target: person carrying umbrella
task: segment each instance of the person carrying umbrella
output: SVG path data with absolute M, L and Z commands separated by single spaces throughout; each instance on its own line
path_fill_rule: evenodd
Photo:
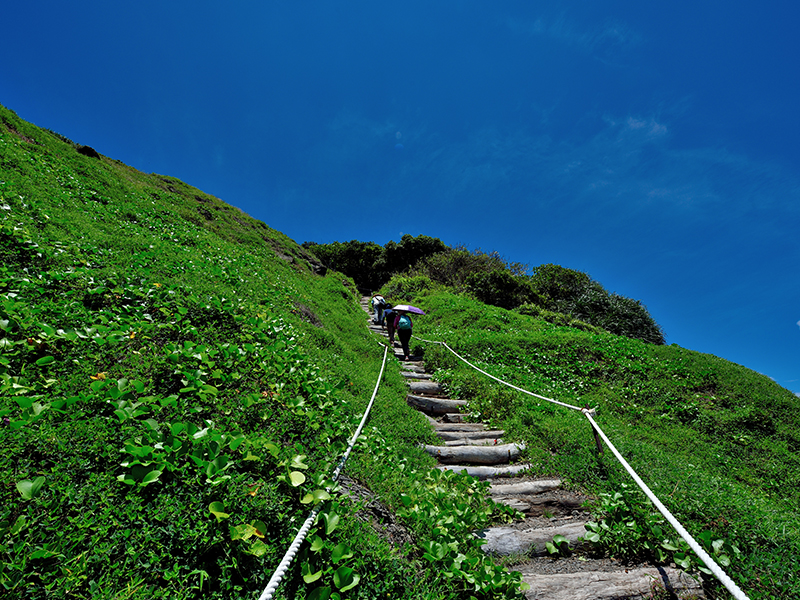
M 394 327 L 396 331 L 403 350 L 404 360 L 409 360 L 410 355 L 409 344 L 413 329 L 413 323 L 409 313 L 422 314 L 426 314 L 421 309 L 408 305 L 399 305 L 392 308 L 396 315 L 394 321 Z

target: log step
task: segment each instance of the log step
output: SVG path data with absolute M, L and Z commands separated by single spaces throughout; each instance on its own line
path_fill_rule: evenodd
M 432 375 L 424 373 L 407 371 L 404 371 L 400 373 L 404 377 L 408 379 L 425 380 L 430 380 L 432 377 Z
M 466 401 L 460 400 L 453 400 L 441 398 L 433 398 L 409 394 L 406 398 L 408 404 L 420 410 L 426 411 L 435 414 L 445 414 L 454 410 L 458 410 L 459 407 L 466 405 Z
M 452 423 L 439 422 L 434 419 L 429 419 L 432 421 L 432 425 L 436 430 L 438 432 L 477 432 L 486 430 L 486 426 L 484 424 L 480 423 L 460 422 Z
M 443 393 L 443 389 L 440 383 L 436 382 L 425 382 L 421 381 L 419 382 L 411 382 L 408 384 L 410 391 L 416 394 L 439 394 Z M 466 405 L 466 401 L 460 401 L 462 402 Z
M 494 446 L 501 445 L 505 443 L 502 438 L 482 438 L 478 439 L 461 439 L 445 441 L 444 446 L 448 447 L 467 446 Z
M 436 468 L 440 470 L 451 470 L 459 473 L 466 471 L 468 475 L 480 480 L 508 477 L 512 477 L 520 474 L 529 469 L 531 465 L 523 464 L 511 465 L 499 467 L 487 466 L 465 465 L 440 465 Z
M 423 447 L 425 451 L 436 458 L 442 464 L 462 464 L 493 465 L 510 463 L 518 457 L 525 445 L 514 443 L 493 446 L 460 446 L 456 447 L 427 445 Z
M 512 507 L 528 516 L 535 517 L 546 516 L 551 517 L 573 515 L 576 511 L 583 512 L 587 511 L 583 506 L 584 498 L 569 494 L 559 494 L 545 493 L 533 495 L 514 495 L 492 496 L 493 501 Z
M 554 490 L 560 488 L 562 483 L 560 479 L 552 479 L 548 480 L 539 480 L 522 482 L 509 484 L 503 483 L 493 483 L 490 487 L 489 493 L 493 496 L 500 496 L 518 494 L 537 494 Z
M 482 546 L 482 550 L 488 554 L 498 556 L 524 555 L 537 556 L 548 555 L 545 543 L 552 542 L 554 535 L 562 535 L 568 540 L 571 549 L 578 549 L 588 543 L 578 540 L 587 534 L 583 521 L 564 525 L 539 529 L 518 530 L 510 527 L 494 527 L 478 531 L 472 534 L 479 538 L 486 540 L 486 544 Z
M 672 599 L 676 597 L 681 600 L 692 598 L 705 598 L 701 583 L 686 573 L 670 567 L 646 567 L 621 571 L 589 571 L 561 574 L 537 574 L 524 567 L 518 570 L 522 573 L 522 580 L 531 587 L 523 593 L 528 600 L 641 600 L 663 596 L 665 589 Z
M 496 439 L 501 437 L 505 434 L 504 430 L 492 430 L 480 429 L 478 430 L 469 431 L 458 430 L 454 431 L 438 430 L 436 433 L 438 437 L 446 441 L 469 441 L 481 439 Z

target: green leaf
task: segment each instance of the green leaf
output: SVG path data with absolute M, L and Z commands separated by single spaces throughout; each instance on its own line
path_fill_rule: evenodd
M 356 574 L 352 568 L 341 566 L 334 573 L 334 583 L 340 591 L 344 592 L 356 586 L 360 580 L 360 576 Z
M 163 470 L 154 469 L 145 474 L 140 483 L 144 486 L 156 481 L 157 481 L 163 472 Z
M 24 480 L 17 482 L 16 487 L 24 500 L 30 500 L 36 497 L 39 493 L 45 481 L 45 477 L 41 476 L 32 481 L 28 480 Z
M 53 356 L 45 356 L 43 357 L 38 359 L 35 364 L 38 366 L 44 366 L 52 363 L 56 360 Z
M 329 535 L 337 528 L 340 518 L 337 514 L 333 513 L 327 513 L 323 514 L 326 525 L 326 535 Z
M 20 515 L 15 522 L 10 531 L 13 536 L 21 532 L 27 525 L 27 520 L 24 515 Z
M 60 555 L 59 553 L 44 549 L 40 549 L 33 552 L 29 557 L 30 560 L 37 559 L 43 559 L 55 557 Z
M 260 557 L 267 553 L 268 549 L 267 545 L 259 539 L 256 539 L 250 547 L 248 551 L 251 554 L 255 556 Z
M 290 468 L 299 469 L 308 469 L 308 466 L 303 462 L 307 455 L 297 455 L 293 456 L 290 464 Z
M 314 535 L 310 540 L 310 548 L 314 553 L 318 552 L 324 548 L 324 542 L 322 538 L 318 535 Z
M 312 571 L 313 566 L 312 568 L 309 562 L 304 562 L 301 566 L 301 573 L 304 581 L 308 584 L 312 583 L 320 579 L 323 574 L 323 570 Z
M 331 595 L 331 589 L 328 587 L 321 587 L 315 589 L 307 595 L 307 600 L 328 600 Z
M 296 487 L 303 484 L 307 480 L 304 474 L 298 471 L 293 471 L 289 473 L 290 480 L 292 487 Z
M 353 553 L 351 549 L 345 543 L 341 543 L 334 547 L 331 555 L 331 559 L 334 564 L 352 557 Z
M 225 510 L 223 503 L 218 501 L 210 502 L 209 511 L 215 516 L 218 521 L 229 518 L 230 516 Z

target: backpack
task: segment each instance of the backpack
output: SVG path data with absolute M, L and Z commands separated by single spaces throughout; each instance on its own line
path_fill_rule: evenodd
M 412 322 L 410 318 L 406 315 L 401 315 L 398 321 L 397 329 L 402 330 L 408 330 L 412 329 Z

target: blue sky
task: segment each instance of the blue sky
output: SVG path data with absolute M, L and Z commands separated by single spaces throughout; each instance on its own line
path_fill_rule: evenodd
M 371 240 L 383 244 L 406 233 L 437 236 L 447 243 L 498 251 L 508 259 L 535 265 L 551 262 L 584 271 L 614 292 L 643 301 L 666 332 L 668 343 L 721 356 L 770 376 L 785 387 L 800 393 L 800 237 L 800 77 L 798 73 L 800 6 L 785 2 L 568 2 L 440 0 L 436 2 L 152 2 L 124 3 L 87 1 L 76 4 L 47 0 L 12 3 L 4 9 L 0 101 L 24 118 L 144 171 L 175 176 L 234 205 L 298 241 Z

